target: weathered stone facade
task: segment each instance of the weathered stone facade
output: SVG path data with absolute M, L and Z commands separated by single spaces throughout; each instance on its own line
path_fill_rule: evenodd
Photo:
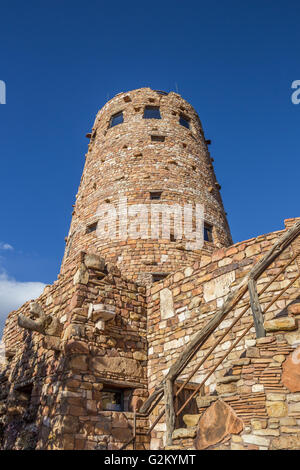
M 165 449 L 165 418 L 161 419 L 151 433 L 146 434 L 164 406 L 161 401 L 148 416 L 138 413 L 143 402 L 163 380 L 171 366 L 196 332 L 204 327 L 231 292 L 285 231 L 275 232 L 232 245 L 230 233 L 199 118 L 191 106 L 175 93 L 166 94 L 146 88 L 116 95 L 98 114 L 92 132 L 84 171 L 77 198 L 61 271 L 53 286 L 47 286 L 40 297 L 9 314 L 4 331 L 5 363 L 0 364 L 0 449 L 119 449 L 136 434 L 136 440 L 128 444 L 127 449 Z M 234 327 L 216 348 L 176 400 L 177 409 L 228 350 L 233 348 L 177 420 L 173 438 L 174 449 L 300 449 L 300 350 L 300 334 L 298 322 L 300 315 L 299 279 L 276 301 L 277 295 L 299 272 L 300 263 L 297 257 L 265 292 L 260 300 L 263 309 L 274 301 L 264 316 L 266 336 L 257 340 L 250 308 L 240 320 L 236 319 L 248 300 L 247 294 L 206 341 L 175 384 L 177 388 L 225 330 L 236 320 Z M 128 205 L 150 203 L 150 192 L 160 191 L 160 202 L 168 204 L 202 203 L 205 209 L 205 220 L 212 228 L 213 239 L 204 243 L 202 250 L 186 250 L 184 240 L 161 239 L 100 240 L 96 232 L 86 229 L 96 222 L 97 207 L 102 203 L 118 204 L 120 194 L 127 197 Z M 257 286 L 262 289 L 300 248 L 298 237 L 292 244 L 261 276 Z M 161 119 L 143 119 L 145 106 L 159 107 Z M 111 117 L 122 111 L 124 122 L 110 128 Z M 166 278 L 152 284 L 152 276 L 156 273 L 169 274 Z M 189 123 L 189 129 L 179 123 L 180 115 Z M 288 219 L 285 226 L 290 227 L 297 220 Z M 153 140 L 150 135 L 166 138 Z M 249 331 L 243 337 L 243 332 L 249 325 Z
M 150 209 L 150 205 L 158 203 L 166 204 L 173 208 L 175 204 L 203 204 L 205 211 L 205 221 L 213 227 L 213 243 L 205 242 L 206 249 L 211 251 L 214 246 L 229 246 L 232 241 L 212 163 L 199 117 L 191 105 L 175 93 L 163 94 L 146 87 L 126 93 L 121 93 L 108 102 L 98 113 L 90 135 L 90 142 L 82 178 L 76 200 L 70 230 L 66 242 L 66 249 L 62 267 L 62 273 L 73 261 L 74 256 L 81 251 L 95 252 L 120 268 L 127 278 L 140 280 L 152 273 L 170 273 L 183 265 L 188 266 L 198 259 L 199 253 L 186 249 L 185 239 L 162 238 L 162 234 L 155 240 L 149 235 L 147 239 L 129 237 L 122 241 L 118 237 L 98 238 L 96 231 L 88 233 L 88 228 L 98 221 L 97 210 L 101 204 L 110 204 L 118 210 L 120 197 L 126 197 L 128 206 L 135 204 L 142 204 Z M 147 106 L 159 108 L 161 119 L 144 119 L 144 111 Z M 123 123 L 109 128 L 111 117 L 123 111 Z M 179 123 L 180 116 L 184 116 L 189 122 L 189 129 Z M 161 192 L 160 200 L 151 200 L 152 192 Z M 151 140 L 158 137 L 164 140 Z M 116 227 L 119 235 L 120 226 Z
M 267 336 L 256 340 L 254 325 L 206 382 L 205 387 L 195 399 L 199 414 L 197 423 L 202 433 L 209 435 L 211 440 L 198 436 L 196 440 L 195 413 L 183 436 L 181 430 L 175 431 L 174 448 L 206 448 L 210 442 L 209 448 L 230 449 L 300 448 L 299 377 L 299 355 L 300 335 L 298 321 L 300 310 L 299 278 L 268 311 L 264 317 Z M 270 248 L 283 232 L 275 232 L 215 251 L 211 256 L 205 255 L 190 268 L 175 273 L 150 288 L 147 300 L 148 308 L 148 378 L 150 391 L 162 381 L 174 360 L 188 343 L 196 331 L 201 329 L 223 303 L 231 288 L 237 286 L 251 268 Z M 212 410 L 212 429 L 203 429 L 202 416 L 218 399 L 227 404 L 243 422 L 243 431 L 237 436 L 225 432 L 226 425 L 219 436 L 215 429 Z M 193 384 L 197 386 L 253 320 L 250 308 L 246 315 L 237 322 L 226 338 L 222 341 L 193 378 Z M 184 379 L 244 308 L 249 298 L 245 297 L 209 338 L 179 379 L 181 383 Z M 299 272 L 299 258 L 266 291 L 261 302 L 264 309 Z M 294 241 L 290 249 L 264 273 L 259 282 L 260 289 L 279 271 L 297 248 L 298 241 Z M 153 430 L 151 447 L 163 448 L 165 425 L 162 420 Z M 166 290 L 170 292 L 173 308 L 167 320 L 163 315 Z M 151 422 L 158 416 L 161 408 L 157 408 L 151 417 Z M 287 220 L 287 226 L 296 220 Z M 191 413 L 187 407 L 186 414 Z

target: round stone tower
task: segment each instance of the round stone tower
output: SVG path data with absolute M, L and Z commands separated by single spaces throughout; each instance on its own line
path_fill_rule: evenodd
M 168 93 L 148 88 L 143 88 L 116 95 L 98 113 L 91 133 L 86 136 L 90 138 L 89 147 L 76 201 L 62 266 L 62 273 L 71 266 L 77 254 L 81 251 L 96 253 L 118 266 L 125 276 L 141 282 L 158 279 L 169 273 L 191 264 L 198 259 L 203 251 L 230 245 L 232 241 L 215 174 L 200 120 L 193 107 L 179 95 L 173 92 Z M 183 237 L 179 238 L 175 223 L 173 228 L 171 223 L 170 236 L 160 231 L 153 235 L 151 213 L 154 205 L 181 207 L 184 214 L 184 205 L 196 207 L 200 203 L 204 208 L 204 244 L 201 250 L 188 248 L 183 230 Z M 136 221 L 132 230 L 127 229 L 132 222 Z M 195 211 L 192 221 L 195 225 Z M 170 215 L 171 222 L 176 218 Z M 163 216 L 158 214 L 158 221 Z

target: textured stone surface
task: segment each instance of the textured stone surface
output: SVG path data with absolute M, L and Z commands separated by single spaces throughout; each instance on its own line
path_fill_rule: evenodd
M 288 312 L 289 314 L 297 316 L 300 315 L 300 303 L 294 303 L 288 306 Z
M 283 364 L 283 368 L 282 381 L 285 386 L 292 392 L 300 392 L 300 346 L 293 352 L 289 356 Z
M 289 317 L 281 317 L 283 318 L 278 318 L 271 320 L 265 321 L 264 325 L 266 332 L 287 331 L 292 331 L 297 329 L 297 324 L 295 318 Z
M 98 356 L 100 357 L 95 357 L 90 360 L 90 366 L 92 370 L 98 373 L 105 372 L 113 371 L 117 371 L 122 373 L 127 376 L 136 377 L 143 377 L 143 370 L 139 362 L 133 359 L 122 358 L 118 357 L 108 357 Z
M 294 332 L 288 333 L 287 333 L 285 337 L 290 345 L 295 346 L 300 345 L 300 332 L 299 330 Z
M 174 316 L 173 298 L 172 293 L 167 287 L 160 292 L 161 317 L 161 319 L 166 319 L 171 317 Z
M 105 269 L 105 260 L 99 256 L 94 254 L 88 253 L 85 255 L 84 262 L 85 266 L 88 268 L 90 268 L 98 270 L 103 272 Z
M 196 427 L 181 428 L 177 429 L 174 431 L 172 436 L 175 441 L 175 439 L 184 438 L 182 439 L 189 438 L 194 438 L 196 435 L 197 431 L 197 427 L 195 426 Z
M 299 450 L 300 448 L 300 433 L 297 434 L 299 435 L 287 436 L 281 436 L 272 440 L 271 446 L 271 450 Z
M 230 272 L 230 273 L 222 275 L 204 284 L 204 301 L 208 302 L 215 299 L 215 298 L 224 296 L 224 295 L 228 294 L 230 286 L 235 279 L 235 272 Z
M 204 204 L 206 221 L 213 225 L 214 246 L 228 246 L 232 241 L 221 198 L 201 123 L 194 108 L 179 95 L 173 92 L 162 94 L 147 87 L 115 95 L 97 114 L 91 133 L 84 171 L 76 198 L 70 230 L 66 242 L 66 248 L 61 273 L 66 272 L 80 251 L 92 251 L 118 266 L 127 278 L 146 280 L 153 273 L 169 273 L 181 268 L 187 268 L 186 277 L 191 271 L 191 267 L 198 257 L 194 250 L 186 250 L 187 239 L 171 239 L 160 232 L 157 237 L 150 237 L 143 222 L 139 228 L 145 236 L 138 238 L 131 235 L 120 240 L 114 236 L 98 234 L 107 223 L 112 228 L 115 218 L 113 211 L 104 217 L 99 217 L 99 206 L 109 205 L 119 212 L 120 195 L 126 197 L 128 208 L 134 204 L 142 204 L 151 213 L 151 206 L 160 202 L 150 199 L 150 191 L 162 191 L 161 202 L 169 205 L 191 203 Z M 144 111 L 146 105 L 156 106 L 160 108 L 161 119 L 143 119 Z M 121 124 L 110 127 L 111 117 L 122 110 L 124 119 Z M 190 122 L 190 130 L 179 124 L 179 117 L 183 113 Z M 128 213 L 128 222 L 134 228 L 134 216 Z M 97 230 L 87 230 L 100 220 Z M 125 213 L 124 205 L 120 205 L 121 214 Z M 153 140 L 157 135 L 160 140 Z
M 252 419 L 251 421 L 251 425 L 254 430 L 258 430 L 265 429 L 267 427 L 267 423 L 268 424 L 266 419 Z
M 198 423 L 201 415 L 199 414 L 187 414 L 183 416 L 183 420 L 187 427 L 193 427 L 197 426 Z
M 230 434 L 239 434 L 243 429 L 243 423 L 241 419 L 237 417 L 237 416 L 233 409 L 222 401 L 218 400 L 207 409 L 199 421 L 197 435 L 195 441 L 195 445 L 196 449 L 201 450 L 205 449 L 221 441 Z
M 76 273 L 74 277 L 74 284 L 87 284 L 89 279 L 89 275 L 87 270 L 84 264 L 81 264 Z
M 247 444 L 253 444 L 259 446 L 263 446 L 268 447 L 269 443 L 270 443 L 270 439 L 263 437 L 250 434 L 248 434 L 242 436 L 243 442 Z
M 196 400 L 197 402 L 198 408 L 207 407 L 211 405 L 211 403 L 217 400 L 217 397 L 215 396 L 205 396 L 207 397 L 198 396 Z
M 281 401 L 275 402 L 277 401 L 268 401 L 267 400 L 266 405 L 268 416 L 273 417 L 283 417 L 287 415 L 288 409 L 286 403 Z

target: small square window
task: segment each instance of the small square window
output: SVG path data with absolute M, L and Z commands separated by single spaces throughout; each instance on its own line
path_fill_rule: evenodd
M 205 224 L 204 227 L 204 241 L 213 242 L 212 229 L 214 228 L 211 225 L 207 224 Z
M 104 387 L 101 393 L 101 395 L 102 409 L 106 411 L 124 411 L 124 390 L 120 389 L 111 389 Z
M 144 110 L 144 114 L 143 117 L 145 119 L 161 119 L 160 110 L 160 108 L 155 106 L 146 106 Z
M 88 226 L 87 227 L 86 232 L 87 234 L 92 232 L 96 231 L 97 227 L 97 222 L 96 222 Z
M 119 112 L 111 117 L 109 128 L 110 126 L 110 128 L 122 123 L 123 123 L 123 112 Z
M 179 122 L 180 124 L 188 129 L 190 129 L 190 120 L 186 117 L 182 115 L 180 115 Z
M 161 95 L 168 95 L 168 92 L 167 92 L 160 90 L 153 90 L 156 92 Z
M 154 192 L 150 192 L 150 200 L 159 200 L 161 199 L 162 191 L 152 191 Z
M 151 135 L 151 141 L 156 142 L 164 142 L 165 140 L 165 136 L 155 135 Z
M 158 282 L 162 280 L 168 276 L 168 273 L 152 273 L 152 282 Z

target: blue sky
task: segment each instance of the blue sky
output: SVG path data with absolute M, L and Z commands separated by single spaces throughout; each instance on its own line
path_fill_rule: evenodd
M 196 108 L 204 127 L 206 137 L 212 140 L 211 153 L 214 158 L 217 177 L 222 187 L 222 196 L 235 242 L 282 228 L 284 218 L 299 216 L 299 140 L 300 106 L 291 103 L 292 82 L 300 78 L 300 54 L 299 1 L 254 0 L 243 2 L 233 0 L 189 1 L 114 2 L 53 0 L 49 1 L 1 1 L 0 58 L 0 77 L 7 85 L 7 105 L 0 105 L 0 150 L 1 154 L 0 189 L 0 317 L 23 300 L 24 296 L 38 292 L 45 283 L 53 283 L 58 273 L 71 217 L 72 208 L 79 183 L 88 142 L 84 135 L 90 130 L 97 111 L 116 93 L 145 86 L 168 91 L 176 90 Z

